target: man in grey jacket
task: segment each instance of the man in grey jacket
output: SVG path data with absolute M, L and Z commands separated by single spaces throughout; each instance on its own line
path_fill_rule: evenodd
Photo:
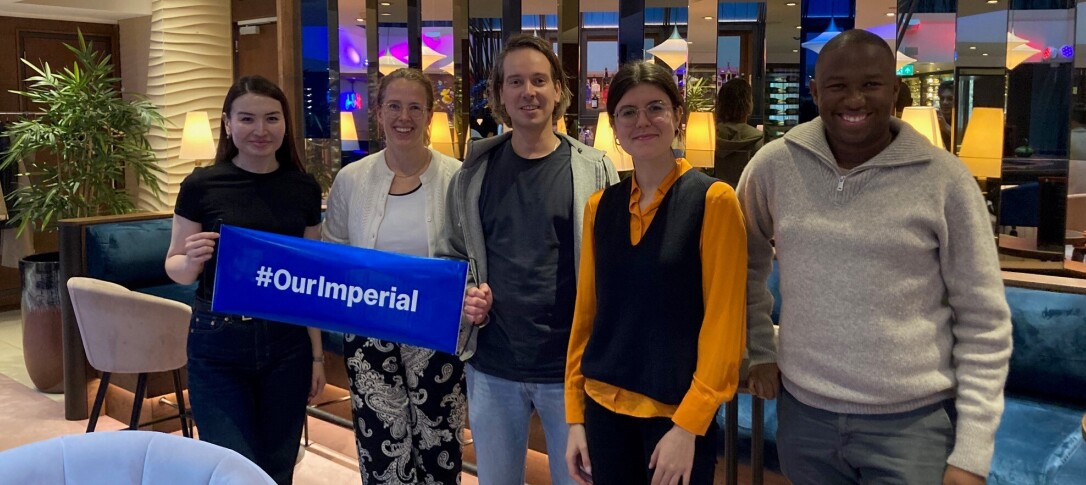
M 471 143 L 461 169 L 454 176 L 449 187 L 446 222 L 436 255 L 468 260 L 474 270 L 465 303 L 465 318 L 472 323 L 461 334 L 468 384 L 469 418 L 481 485 L 523 484 L 529 419 L 534 408 L 542 420 L 549 456 L 564 457 L 568 427 L 565 422 L 563 378 L 574 305 L 584 205 L 591 194 L 617 181 L 617 172 L 604 154 L 554 130 L 554 120 L 568 108 L 571 96 L 560 63 L 546 40 L 526 35 L 511 36 L 496 58 L 489 88 L 489 104 L 496 117 L 513 128 L 512 132 Z M 572 483 L 562 459 L 551 459 L 551 482 L 561 484 Z
M 835 37 L 821 49 L 811 87 L 821 117 L 798 126 L 757 153 L 741 177 L 739 193 L 748 227 L 749 274 L 748 313 L 751 338 L 771 326 L 769 316 L 773 301 L 766 285 L 775 247 L 780 270 L 781 307 L 779 363 L 784 387 L 778 402 L 778 446 L 783 472 L 795 484 L 841 483 L 982 484 L 988 472 L 1003 404 L 1002 392 L 1011 351 L 1011 326 L 988 215 L 974 178 L 956 157 L 930 144 L 912 128 L 892 118 L 897 91 L 894 54 L 884 40 L 866 31 L 850 30 Z

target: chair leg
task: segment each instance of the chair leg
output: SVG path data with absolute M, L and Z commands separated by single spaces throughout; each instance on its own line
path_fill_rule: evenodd
M 725 412 L 725 452 L 726 454 L 725 473 L 726 484 L 731 485 L 738 484 L 738 394 L 732 400 L 726 403 Z
M 147 377 L 146 373 L 140 373 L 138 376 L 137 384 L 135 392 L 132 412 L 130 422 L 129 430 L 138 430 L 139 426 L 139 420 L 143 401 L 146 389 L 146 383 Z
M 187 413 L 182 386 L 181 387 L 180 369 L 176 369 L 172 372 L 174 384 L 182 433 L 184 437 L 191 438 L 192 436 L 186 415 Z
M 764 465 L 764 400 L 758 397 L 752 396 L 752 452 L 751 457 L 752 479 L 752 485 L 763 485 Z
M 99 387 L 92 409 L 88 424 L 87 432 L 93 432 L 95 428 L 108 387 L 111 374 L 108 372 L 103 372 L 99 385 Z

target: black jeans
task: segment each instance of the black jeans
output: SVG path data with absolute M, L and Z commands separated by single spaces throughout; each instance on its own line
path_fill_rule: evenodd
M 651 483 L 654 471 L 648 468 L 651 456 L 661 438 L 675 425 L 670 418 L 641 418 L 618 414 L 605 408 L 586 395 L 585 402 L 585 428 L 594 485 L 634 485 Z M 705 435 L 696 437 L 691 479 L 688 485 L 712 485 L 714 477 L 716 456 L 717 426 L 714 420 Z
M 192 410 L 201 439 L 236 451 L 257 464 L 279 484 L 291 484 L 298 450 L 312 375 L 311 345 L 306 328 L 259 319 L 244 320 L 238 317 L 199 309 L 203 306 L 199 302 L 192 316 L 188 341 L 188 385 Z

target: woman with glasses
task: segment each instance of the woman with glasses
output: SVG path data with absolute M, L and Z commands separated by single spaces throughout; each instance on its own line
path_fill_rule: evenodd
M 728 185 L 694 170 L 684 158 L 674 159 L 672 148 L 686 111 L 671 72 L 661 66 L 641 61 L 624 65 L 612 80 L 607 107 L 617 140 L 633 160 L 633 176 L 592 196 L 586 206 L 576 306 L 566 368 L 566 409 L 570 428 L 566 459 L 569 473 L 580 484 L 709 484 L 713 483 L 716 433 L 714 418 L 718 406 L 735 394 L 744 344 L 745 322 L 746 245 L 744 225 L 735 192 Z
M 455 356 L 433 350 L 357 335 L 346 335 L 344 342 L 362 484 L 399 484 L 404 483 L 453 484 L 460 483 L 462 431 L 466 415 L 463 363 Z M 435 92 L 429 79 L 418 69 L 400 69 L 382 78 L 377 93 L 376 114 L 386 148 L 344 167 L 336 177 L 329 196 L 322 238 L 327 241 L 417 256 L 432 256 L 444 220 L 446 192 L 450 179 L 461 163 L 427 146 Z

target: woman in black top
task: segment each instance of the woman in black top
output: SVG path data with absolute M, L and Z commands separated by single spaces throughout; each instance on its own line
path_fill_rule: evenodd
M 320 394 L 325 382 L 320 330 L 211 311 L 210 304 L 215 278 L 215 249 L 219 225 L 226 224 L 296 237 L 319 238 L 321 190 L 311 175 L 305 173 L 293 141 L 287 100 L 281 89 L 263 77 L 253 76 L 240 79 L 229 91 L 224 102 L 220 139 L 214 166 L 197 169 L 182 182 L 173 219 L 171 243 L 164 267 L 173 280 L 186 285 L 199 280 L 188 342 L 188 388 L 200 439 L 233 449 L 256 463 L 279 484 L 291 483 L 307 403 Z

